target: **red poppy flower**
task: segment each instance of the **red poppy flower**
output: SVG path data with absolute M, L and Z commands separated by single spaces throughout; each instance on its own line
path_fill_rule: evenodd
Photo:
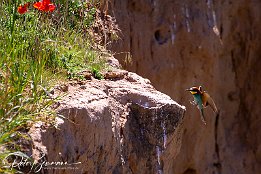
M 25 3 L 27 4 L 21 5 L 19 6 L 17 10 L 19 14 L 23 14 L 27 12 L 28 10 L 29 3 Z
M 33 6 L 37 9 L 41 11 L 50 12 L 54 11 L 55 9 L 55 5 L 50 2 L 50 0 L 43 0 L 35 3 L 34 4 Z

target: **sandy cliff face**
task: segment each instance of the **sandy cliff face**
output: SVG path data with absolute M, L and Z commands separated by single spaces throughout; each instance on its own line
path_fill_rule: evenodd
M 130 52 L 132 56 L 132 63 L 124 63 L 125 55 L 115 55 L 126 68 L 150 79 L 153 85 L 159 90 L 169 95 L 188 107 L 185 119 L 185 130 L 180 153 L 175 160 L 172 160 L 173 168 L 167 172 L 178 174 L 199 174 L 203 173 L 242 174 L 250 173 L 257 174 L 261 172 L 261 131 L 260 127 L 261 121 L 260 112 L 261 94 L 261 62 L 260 58 L 261 54 L 260 34 L 261 28 L 261 2 L 256 0 L 246 0 L 216 1 L 212 0 L 200 1 L 189 0 L 183 1 L 163 0 L 111 0 L 110 6 L 122 32 L 121 39 L 114 43 L 112 49 L 117 52 Z M 193 98 L 183 90 L 194 85 L 202 85 L 204 89 L 208 91 L 215 101 L 220 111 L 220 117 L 215 117 L 210 108 L 206 108 L 207 125 L 205 126 L 201 123 L 199 114 L 197 109 L 188 102 Z
M 77 173 L 84 173 L 89 174 L 93 173 L 102 174 L 111 173 L 115 174 L 130 173 L 145 174 L 172 170 L 173 166 L 172 160 L 176 157 L 180 149 L 183 126 L 183 120 L 185 112 L 185 107 L 180 105 L 174 101 L 168 96 L 156 90 L 151 86 L 150 81 L 141 77 L 136 74 L 125 71 L 118 71 L 105 76 L 111 78 L 106 80 L 97 80 L 93 79 L 79 83 L 72 83 L 61 89 L 66 92 L 61 94 L 61 90 L 57 89 L 54 91 L 55 95 L 59 94 L 62 98 L 57 108 L 57 112 L 62 115 L 66 119 L 56 119 L 57 128 L 50 128 L 44 129 L 40 124 L 33 127 L 29 132 L 33 141 L 32 156 L 36 159 L 40 159 L 39 164 L 55 162 L 67 162 L 69 165 L 53 165 L 43 166 L 41 171 L 45 173 L 66 174 Z

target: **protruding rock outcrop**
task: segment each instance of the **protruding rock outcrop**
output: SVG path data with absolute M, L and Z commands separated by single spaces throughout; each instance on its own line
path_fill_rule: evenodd
M 50 162 L 60 161 L 67 162 L 67 165 L 49 166 L 43 168 L 48 173 L 113 173 L 157 173 L 157 171 L 168 171 L 171 167 L 170 161 L 174 159 L 180 148 L 182 125 L 185 111 L 185 107 L 180 105 L 174 101 L 168 96 L 156 90 L 151 86 L 150 81 L 130 72 L 124 71 L 117 71 L 117 80 L 95 80 L 85 81 L 80 84 L 76 82 L 68 85 L 68 90 L 60 102 L 57 112 L 67 119 L 57 119 L 57 128 L 49 128 L 42 131 L 38 125 L 31 129 L 30 134 L 34 142 L 33 155 L 34 159 L 41 158 L 42 154 L 46 154 L 44 160 Z M 61 90 L 55 90 L 54 94 L 61 93 Z

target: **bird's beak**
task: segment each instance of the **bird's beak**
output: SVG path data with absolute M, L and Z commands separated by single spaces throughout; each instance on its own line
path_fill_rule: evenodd
M 186 89 L 186 91 L 188 91 L 193 95 L 197 93 L 198 92 L 193 91 L 193 89 L 189 88 L 191 89 Z

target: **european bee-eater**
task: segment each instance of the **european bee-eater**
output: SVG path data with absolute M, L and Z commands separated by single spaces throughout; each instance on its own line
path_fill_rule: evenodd
M 197 87 L 192 87 L 188 89 L 185 90 L 188 91 L 193 95 L 195 101 L 191 102 L 192 104 L 197 106 L 197 107 L 200 111 L 201 118 L 202 122 L 206 125 L 205 117 L 204 115 L 203 108 L 207 107 L 209 105 L 216 114 L 218 114 L 218 111 L 216 106 L 213 100 L 210 96 L 206 91 L 202 91 L 202 87 L 201 86 Z

